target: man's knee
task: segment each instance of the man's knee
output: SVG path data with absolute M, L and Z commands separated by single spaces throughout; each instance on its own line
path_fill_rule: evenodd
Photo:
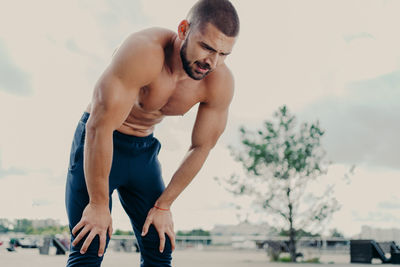
M 71 239 L 70 252 L 68 260 L 67 267 L 78 266 L 89 266 L 91 267 L 100 266 L 109 243 L 109 238 L 107 234 L 106 246 L 102 257 L 98 257 L 98 252 L 100 245 L 100 239 L 98 235 L 93 239 L 86 252 L 82 255 L 80 251 L 89 233 L 87 233 L 85 237 L 73 247 L 72 243 L 75 237 L 71 235 Z M 77 231 L 76 235 L 80 233 Z
M 160 244 L 160 240 L 157 232 L 154 226 L 151 225 L 147 234 L 141 237 L 141 259 L 142 257 L 141 267 L 148 267 L 152 266 L 169 267 L 173 265 L 171 265 L 172 257 L 172 248 L 170 239 L 166 234 L 165 245 L 162 254 L 159 250 Z
M 97 253 L 93 253 L 88 250 L 85 254 L 81 254 L 79 249 L 71 249 L 68 260 L 67 265 L 67 267 L 83 267 L 81 266 L 90 267 L 100 267 L 101 263 L 103 259 L 104 255 L 102 257 L 98 257 Z

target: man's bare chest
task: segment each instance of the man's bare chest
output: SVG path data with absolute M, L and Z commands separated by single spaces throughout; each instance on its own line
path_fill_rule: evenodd
M 166 82 L 162 83 L 154 83 L 148 86 L 141 88 L 138 99 L 137 104 L 143 111 L 151 113 L 156 112 L 166 116 L 183 115 L 192 107 L 196 104 L 203 101 L 205 97 L 205 90 L 200 86 L 193 85 L 193 83 L 187 82 L 174 83 L 172 82 Z

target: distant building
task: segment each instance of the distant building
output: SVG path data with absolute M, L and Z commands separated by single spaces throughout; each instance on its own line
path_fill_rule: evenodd
M 56 226 L 60 226 L 60 222 L 59 224 L 58 220 L 50 219 L 35 219 L 37 220 L 32 220 L 32 227 L 35 228 L 40 228 Z
M 236 243 L 244 244 L 247 248 L 249 245 L 245 242 L 250 242 L 252 246 L 255 246 L 255 242 L 249 240 L 260 239 L 264 239 L 274 234 L 273 230 L 267 223 L 259 224 L 252 224 L 246 221 L 235 225 L 215 225 L 213 229 L 210 231 L 212 239 L 212 243 L 216 245 L 231 245 L 235 246 L 235 242 Z
M 373 239 L 379 242 L 391 241 L 395 241 L 400 244 L 400 229 L 396 228 L 387 229 L 375 228 L 367 226 L 362 226 L 361 233 L 357 235 L 352 237 L 352 239 Z
M 269 235 L 273 232 L 272 231 L 271 227 L 266 223 L 260 224 L 252 224 L 248 222 L 242 222 L 236 225 L 215 225 L 213 229 L 210 231 L 212 236 L 249 236 L 260 235 L 264 236 Z

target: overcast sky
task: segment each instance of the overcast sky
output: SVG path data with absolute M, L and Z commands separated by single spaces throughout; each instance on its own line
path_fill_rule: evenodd
M 255 129 L 279 107 L 285 104 L 302 121 L 319 121 L 326 132 L 323 143 L 333 164 L 325 180 L 336 185 L 335 196 L 343 207 L 326 226 L 326 230 L 335 227 L 349 235 L 358 234 L 362 225 L 385 228 L 398 226 L 400 222 L 400 158 L 398 154 L 400 147 L 400 37 L 398 33 L 400 1 L 278 1 L 254 0 L 250 1 L 233 1 L 241 20 L 241 33 L 232 54 L 226 60 L 235 77 L 235 94 L 230 110 L 228 126 L 200 173 L 174 203 L 172 207 L 176 230 L 198 228 L 211 229 L 214 224 L 236 224 L 247 212 L 236 213 L 234 202 L 246 206 L 247 201 L 234 198 L 214 181 L 215 176 L 227 176 L 241 168 L 231 157 L 227 146 L 238 142 L 238 128 L 241 124 Z M 64 201 L 65 180 L 73 133 L 80 116 L 90 100 L 94 84 L 110 60 L 113 51 L 130 33 L 149 27 L 158 26 L 175 30 L 195 1 L 120 0 L 14 1 L 2 1 L 0 19 L 0 217 L 12 218 L 54 218 L 67 223 Z M 188 149 L 195 113 L 194 109 L 183 117 L 169 117 L 156 127 L 155 135 L 162 143 L 160 157 L 166 185 Z M 129 222 L 114 193 L 113 228 L 131 229 Z M 353 163 L 357 166 L 350 180 L 343 179 L 343 174 Z M 254 222 L 268 221 L 270 216 L 250 215 L 249 219 Z

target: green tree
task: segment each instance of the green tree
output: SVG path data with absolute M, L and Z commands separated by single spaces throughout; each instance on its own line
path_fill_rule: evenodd
M 69 233 L 69 227 L 65 225 L 66 226 L 50 226 L 35 228 L 28 228 L 25 232 L 26 234 L 45 235 L 53 235 L 65 233 Z
M 9 232 L 9 229 L 5 226 L 1 224 L 0 225 L 0 233 L 5 233 Z
M 179 230 L 177 233 L 177 235 L 182 236 L 210 236 L 210 232 L 202 229 L 192 229 L 194 230 L 187 231 L 183 231 Z
M 16 232 L 31 232 L 33 228 L 32 227 L 32 221 L 28 219 L 17 219 L 15 223 L 13 231 Z
M 333 228 L 335 229 L 331 229 L 330 234 L 331 237 L 338 238 L 344 238 L 344 237 L 343 233 L 338 230 L 339 229 Z
M 339 209 L 338 203 L 332 196 L 334 186 L 326 186 L 318 193 L 313 193 L 306 189 L 310 181 L 315 181 L 326 173 L 330 163 L 324 160 L 326 153 L 322 147 L 320 140 L 324 133 L 320 126 L 318 121 L 314 123 L 303 123 L 298 127 L 296 123 L 296 117 L 289 112 L 285 105 L 273 114 L 274 121 L 265 121 L 262 129 L 254 132 L 241 127 L 241 146 L 237 148 L 230 147 L 232 155 L 243 165 L 246 177 L 241 177 L 235 173 L 228 178 L 216 178 L 227 190 L 236 195 L 248 195 L 254 197 L 254 203 L 266 210 L 270 214 L 277 215 L 287 226 L 289 238 L 289 250 L 292 262 L 296 262 L 296 243 L 302 233 L 307 230 L 313 232 L 322 226 L 323 222 Z
M 134 235 L 133 231 L 127 231 L 118 229 L 117 228 L 113 234 L 114 235 Z
M 305 231 L 302 229 L 296 229 L 296 235 L 299 237 L 320 237 L 322 236 L 318 233 L 313 233 Z M 282 229 L 279 234 L 279 236 L 284 236 L 289 237 L 290 235 L 290 231 L 283 229 Z
M 0 218 L 0 233 L 6 233 L 10 231 L 9 225 L 10 227 L 11 223 L 8 219 Z
M 51 235 L 60 234 L 65 232 L 69 233 L 69 228 L 67 225 L 61 226 L 55 226 L 37 227 L 33 227 L 33 221 L 29 219 L 23 218 L 25 219 L 18 219 L 11 221 L 7 219 L 3 218 L 0 218 L 0 232 L 18 232 L 28 234 L 32 234 L 37 235 L 42 234 Z

